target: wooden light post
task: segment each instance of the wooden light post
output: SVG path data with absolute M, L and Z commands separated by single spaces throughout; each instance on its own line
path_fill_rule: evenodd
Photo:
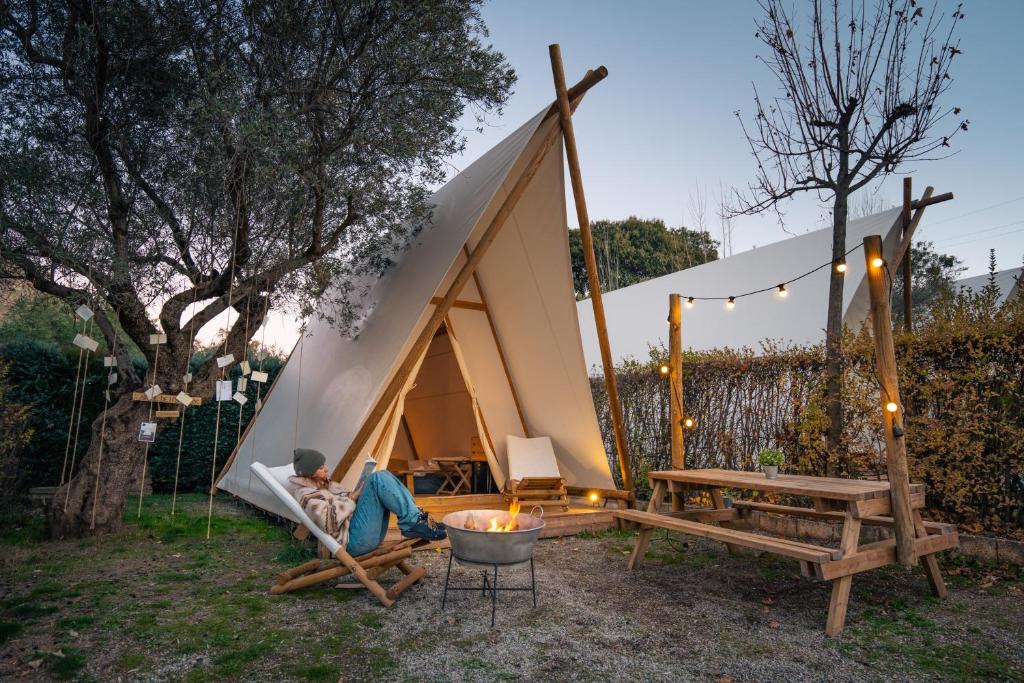
M 671 459 L 673 469 L 685 469 L 685 457 L 683 423 L 685 416 L 683 405 L 682 382 L 681 302 L 680 294 L 672 293 L 669 297 L 669 384 Z M 672 509 L 677 511 L 683 509 L 683 500 L 680 494 L 672 493 Z
M 914 545 L 915 525 L 910 504 L 909 474 L 902 422 L 903 410 L 900 398 L 893 340 L 891 314 L 887 289 L 886 266 L 883 255 L 881 237 L 876 235 L 864 238 L 864 250 L 867 268 L 872 328 L 875 347 L 875 356 L 884 426 L 887 468 L 896 540 L 897 561 L 907 567 L 912 567 L 917 559 Z
M 620 470 L 624 489 L 628 491 L 633 489 L 628 449 L 609 342 L 592 238 L 571 114 L 571 109 L 566 89 L 563 65 L 558 44 L 551 44 L 549 48 L 550 57 L 555 85 L 559 119 L 564 141 L 567 160 L 581 236 L 582 245 L 606 384 Z

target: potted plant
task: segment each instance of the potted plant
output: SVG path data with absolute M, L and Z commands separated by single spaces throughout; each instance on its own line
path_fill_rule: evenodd
M 784 463 L 784 456 L 781 450 L 774 448 L 765 448 L 760 451 L 758 458 L 760 464 L 768 479 L 776 479 L 778 476 L 778 467 Z

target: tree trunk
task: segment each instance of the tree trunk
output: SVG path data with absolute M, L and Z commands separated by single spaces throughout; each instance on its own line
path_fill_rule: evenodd
M 92 424 L 90 444 L 76 475 L 57 491 L 53 501 L 47 511 L 47 531 L 50 538 L 78 537 L 114 532 L 121 528 L 127 498 L 139 492 L 129 490 L 141 479 L 144 445 L 136 439 L 140 423 L 148 416 L 148 403 L 133 400 L 129 391 L 108 408 L 106 419 L 106 437 L 103 442 L 102 463 L 99 458 L 100 436 L 103 414 L 99 415 Z
M 843 452 L 843 413 L 842 394 L 843 382 L 841 349 L 843 326 L 843 298 L 844 276 L 833 267 L 831 271 L 826 329 L 825 360 L 826 382 L 826 412 L 829 423 L 826 439 L 826 471 L 828 476 L 837 476 L 839 461 L 846 458 Z M 834 202 L 832 261 L 845 257 L 846 249 L 846 234 L 848 211 L 848 192 L 841 188 L 836 191 Z

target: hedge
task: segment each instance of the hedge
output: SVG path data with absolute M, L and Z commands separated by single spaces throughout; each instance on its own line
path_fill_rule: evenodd
M 896 336 L 896 349 L 911 479 L 927 484 L 927 504 L 933 517 L 957 522 L 962 528 L 1024 538 L 1024 297 L 995 313 L 987 312 L 985 303 L 961 297 L 943 319 L 929 321 L 912 335 Z M 826 419 L 824 411 L 823 347 L 780 348 L 768 346 L 762 352 L 722 350 L 684 355 L 684 407 L 696 426 L 684 432 L 687 468 L 719 467 L 755 470 L 757 453 L 768 446 L 782 449 L 786 456 L 784 472 L 823 475 L 830 469 L 845 477 L 884 477 L 886 469 L 872 342 L 866 334 L 844 343 L 844 454 L 830 457 L 825 448 Z M 616 372 L 629 442 L 633 481 L 641 493 L 647 489 L 647 471 L 670 468 L 668 381 L 658 371 L 668 355 L 659 348 L 648 362 L 621 363 Z M 592 385 L 612 472 L 621 485 L 603 377 L 594 377 Z
M 65 354 L 50 344 L 28 341 L 0 345 L 0 357 L 9 364 L 7 397 L 12 401 L 30 408 L 29 427 L 34 432 L 31 440 L 21 452 L 16 471 L 14 490 L 24 492 L 30 487 L 57 485 L 60 481 L 68 435 L 78 357 L 77 350 Z M 178 491 L 201 491 L 208 490 L 216 415 L 216 402 L 208 402 L 189 411 L 185 423 Z M 174 421 L 164 425 L 149 452 L 149 472 L 155 492 L 170 492 L 173 488 L 181 421 Z M 79 463 L 87 450 L 92 421 L 102 412 L 106 373 L 101 359 L 93 356 L 88 367 L 77 454 L 67 462 Z M 218 462 L 224 462 L 235 445 L 240 405 L 233 401 L 221 404 L 221 436 L 218 446 Z M 248 392 L 250 399 L 242 409 L 242 430 L 249 423 L 255 410 L 255 390 L 251 384 Z M 264 369 L 273 381 L 283 364 L 280 358 L 269 357 L 264 360 Z M 145 362 L 137 362 L 136 369 L 142 377 L 146 371 Z M 237 364 L 229 375 L 235 380 L 241 372 Z M 193 366 L 204 358 L 200 353 L 193 361 Z M 250 358 L 254 368 L 260 362 Z

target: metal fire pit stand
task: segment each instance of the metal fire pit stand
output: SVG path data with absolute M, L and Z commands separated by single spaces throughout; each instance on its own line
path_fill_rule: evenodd
M 448 591 L 473 591 L 480 590 L 482 596 L 486 597 L 489 592 L 492 604 L 491 627 L 495 627 L 496 599 L 498 591 L 531 591 L 533 600 L 533 606 L 537 607 L 536 587 L 534 565 L 532 556 L 528 561 L 511 564 L 504 564 L 492 563 L 488 564 L 466 561 L 455 557 L 454 553 L 450 553 L 442 601 L 442 611 L 445 609 Z M 450 578 L 453 559 L 458 559 L 459 564 L 472 568 L 480 569 L 482 577 L 482 584 L 479 589 L 475 586 L 450 586 Z M 522 567 L 529 564 L 531 581 L 529 586 L 507 587 L 498 585 L 498 573 L 499 567 L 507 569 Z

